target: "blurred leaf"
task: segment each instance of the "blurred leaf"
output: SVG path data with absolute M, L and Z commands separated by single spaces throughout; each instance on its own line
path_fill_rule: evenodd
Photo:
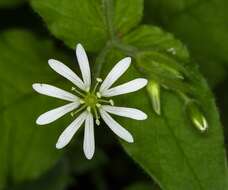
M 66 163 L 64 163 L 64 161 L 59 162 L 54 168 L 49 171 L 44 175 L 39 178 L 39 179 L 22 184 L 20 184 L 15 187 L 9 188 L 9 190 L 65 190 L 68 185 L 71 181 L 70 177 L 69 176 L 69 169 Z
M 32 89 L 32 83 L 36 82 L 47 81 L 45 82 L 56 81 L 57 75 L 48 68 L 47 60 L 51 57 L 59 57 L 61 54 L 56 50 L 51 42 L 34 36 L 28 32 L 20 30 L 12 30 L 1 33 L 0 38 L 0 52 L 1 50 L 0 63 L 1 67 L 0 74 L 1 83 L 0 88 L 0 98 L 1 96 L 0 109 L 1 124 L 0 133 L 0 186 L 2 187 L 7 183 L 13 184 L 23 181 L 37 178 L 44 172 L 53 166 L 56 162 L 61 154 L 55 149 L 55 145 L 58 135 L 60 132 L 60 127 L 63 127 L 67 124 L 50 127 L 38 127 L 35 123 L 37 116 L 51 108 L 57 106 L 56 101 L 51 102 L 49 98 L 37 95 Z
M 81 143 L 76 143 L 77 140 L 78 141 L 83 142 L 83 133 L 80 133 L 76 138 L 72 139 L 75 143 L 73 141 L 69 150 L 66 155 L 68 159 L 69 165 L 71 165 L 70 170 L 71 168 L 71 172 L 77 175 L 81 175 L 85 174 L 90 171 L 102 168 L 108 161 L 108 159 L 103 150 L 100 150 L 99 147 L 96 147 L 96 152 L 93 158 L 94 159 L 89 160 L 85 159 L 84 154 L 81 147 Z
M 121 99 L 118 105 L 139 108 L 146 112 L 149 116 L 147 120 L 143 121 L 138 121 L 127 119 L 123 119 L 120 123 L 130 131 L 133 135 L 135 140 L 135 144 L 129 144 L 121 141 L 125 149 L 134 160 L 139 163 L 149 175 L 155 179 L 162 189 L 177 190 L 203 190 L 212 190 L 216 189 L 221 190 L 228 189 L 228 178 L 224 146 L 222 129 L 213 96 L 205 81 L 199 73 L 194 63 L 188 60 L 179 62 L 177 57 L 184 57 L 180 55 L 165 54 L 166 48 L 163 44 L 167 38 L 166 34 L 160 30 L 157 40 L 151 40 L 150 52 L 154 55 L 161 53 L 171 62 L 174 58 L 181 68 L 188 73 L 185 80 L 175 84 L 175 80 L 171 80 L 167 87 L 173 90 L 162 90 L 161 99 L 162 112 L 161 116 L 155 114 L 149 101 L 148 95 L 145 91 L 129 94 L 113 100 L 116 102 Z M 198 131 L 193 127 L 188 115 L 185 111 L 186 105 L 182 98 L 178 95 L 177 91 L 182 90 L 181 85 L 191 88 L 186 88 L 190 97 L 194 97 L 201 105 L 202 111 L 209 123 L 209 130 L 203 134 Z M 143 71 L 148 77 L 152 77 L 148 71 L 152 67 L 151 63 L 142 59 L 136 59 L 137 63 L 135 61 L 136 70 L 132 67 L 123 78 L 122 82 L 139 76 L 139 70 Z M 148 44 L 144 45 L 145 39 L 143 33 L 147 33 L 151 29 L 151 34 L 155 33 L 153 28 L 141 30 L 141 34 L 135 35 L 135 38 L 127 38 L 131 44 L 135 44 L 136 48 L 134 57 L 138 58 L 138 55 L 143 53 L 145 46 L 149 48 L 150 38 L 148 38 Z M 112 50 L 107 54 L 105 62 L 110 64 L 103 64 L 103 75 L 119 60 L 125 56 L 122 51 Z M 153 41 L 159 41 L 160 43 L 153 45 Z M 172 39 L 174 44 L 179 44 L 179 42 Z M 184 52 L 185 50 L 175 52 Z M 143 36 L 141 40 L 139 36 Z M 155 57 L 149 59 L 157 59 Z M 144 67 L 147 69 L 145 73 Z
M 28 0 L 0 0 L 0 9 L 1 7 L 6 8 L 19 5 L 27 1 Z
M 97 51 L 101 49 L 109 38 L 113 36 L 117 32 L 119 36 L 128 31 L 133 27 L 140 21 L 142 14 L 142 8 L 143 4 L 142 0 L 128 0 L 124 1 L 120 0 L 79 0 L 75 1 L 69 0 L 32 0 L 32 7 L 42 16 L 51 32 L 57 37 L 62 40 L 68 45 L 73 48 L 74 48 L 76 44 L 80 42 L 85 46 L 87 50 L 92 51 Z
M 155 188 L 153 184 L 146 182 L 138 182 L 134 183 L 130 185 L 126 188 L 123 189 L 125 190 L 158 190 L 160 189 L 156 187 Z
M 227 9 L 228 5 L 228 1 L 224 0 L 212 0 L 208 1 L 192 0 L 191 1 L 187 0 L 157 0 L 151 1 L 147 0 L 145 8 L 148 16 L 146 19 L 150 22 L 154 19 L 160 23 L 165 28 L 172 32 L 178 37 L 185 42 L 191 51 L 194 57 L 200 64 L 200 68 L 203 73 L 209 81 L 212 86 L 219 82 L 223 80 L 227 74 L 228 56 L 228 39 L 227 35 L 228 31 L 228 27 L 227 23 L 228 15 Z

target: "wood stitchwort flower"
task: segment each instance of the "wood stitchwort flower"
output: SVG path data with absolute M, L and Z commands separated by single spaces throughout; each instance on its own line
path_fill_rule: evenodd
M 56 120 L 70 112 L 72 117 L 77 115 L 76 119 L 64 130 L 57 141 L 56 148 L 60 149 L 66 146 L 83 123 L 85 123 L 83 148 L 86 158 L 90 160 L 93 156 L 95 151 L 94 126 L 94 118 L 96 125 L 100 125 L 100 118 L 102 118 L 109 128 L 117 135 L 124 140 L 130 143 L 134 142 L 132 135 L 109 115 L 112 114 L 137 120 L 145 120 L 148 116 L 143 112 L 134 108 L 120 107 L 114 106 L 114 101 L 110 97 L 116 96 L 136 91 L 147 85 L 147 80 L 143 78 L 138 78 L 115 87 L 110 87 L 116 82 L 120 76 L 122 76 L 129 67 L 131 62 L 131 58 L 127 57 L 119 61 L 108 74 L 104 81 L 100 78 L 96 78 L 96 83 L 92 89 L 91 84 L 91 75 L 89 63 L 86 53 L 82 45 L 78 44 L 76 47 L 76 55 L 82 75 L 82 80 L 69 68 L 65 65 L 57 60 L 51 59 L 48 62 L 50 67 L 59 74 L 73 83 L 76 86 L 71 89 L 73 93 L 69 92 L 48 84 L 37 83 L 33 84 L 33 89 L 39 93 L 45 95 L 68 101 L 71 102 L 63 106 L 58 107 L 39 116 L 36 122 L 39 125 L 43 125 L 48 124 Z

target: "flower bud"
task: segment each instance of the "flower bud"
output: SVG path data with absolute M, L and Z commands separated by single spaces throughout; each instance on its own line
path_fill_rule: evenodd
M 206 119 L 195 103 L 191 102 L 187 105 L 187 111 L 193 124 L 196 128 L 202 132 L 205 132 L 207 130 L 208 126 L 207 120 Z
M 147 90 L 149 94 L 153 108 L 155 112 L 156 112 L 159 116 L 161 112 L 160 105 L 160 86 L 156 81 L 152 80 L 150 80 L 147 86 Z

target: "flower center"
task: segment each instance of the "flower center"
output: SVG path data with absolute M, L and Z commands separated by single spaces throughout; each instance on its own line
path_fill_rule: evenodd
M 93 115 L 95 119 L 96 124 L 99 125 L 100 125 L 100 123 L 99 118 L 100 120 L 99 112 L 99 108 L 101 105 L 102 104 L 109 104 L 113 106 L 114 104 L 113 100 L 111 99 L 107 100 L 102 98 L 99 92 L 97 92 L 97 89 L 99 85 L 102 81 L 102 79 L 98 78 L 97 77 L 97 82 L 94 87 L 91 91 L 86 93 L 78 91 L 75 87 L 74 88 L 73 86 L 71 90 L 77 93 L 77 94 L 80 98 L 80 102 L 81 106 L 77 109 L 76 110 L 71 112 L 71 115 L 72 117 L 80 112 L 81 112 L 87 109 L 87 111 L 91 112 Z
M 88 93 L 85 97 L 84 100 L 87 107 L 89 107 L 94 108 L 98 102 L 97 96 L 93 94 Z

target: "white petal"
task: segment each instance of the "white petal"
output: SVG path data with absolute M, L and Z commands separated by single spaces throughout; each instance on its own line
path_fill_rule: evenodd
M 93 117 L 91 113 L 88 113 L 88 114 L 85 121 L 85 125 L 84 138 L 83 147 L 85 155 L 87 159 L 91 159 L 93 157 L 95 150 L 95 145 L 94 132 L 94 128 Z
M 123 75 L 123 74 L 129 67 L 131 62 L 131 58 L 129 57 L 127 57 L 123 59 L 118 62 L 109 73 L 103 82 L 100 87 L 100 90 L 98 91 L 102 92 L 106 90 L 117 80 L 118 80 L 119 77 Z
M 45 95 L 53 97 L 64 100 L 75 102 L 75 101 L 79 101 L 78 97 L 66 91 L 51 85 L 38 83 L 36 83 L 32 85 L 33 89 L 39 93 Z
M 139 79 L 135 79 L 131 81 L 118 86 L 114 87 L 102 92 L 100 92 L 103 97 L 110 97 L 119 95 L 128 93 L 136 91 L 142 88 L 147 85 L 147 80 L 142 78 L 137 78 Z
M 80 88 L 80 89 L 85 90 L 85 86 L 81 79 L 69 68 L 64 64 L 56 60 L 52 59 L 50 59 L 49 61 L 48 59 L 49 66 L 55 71 L 70 81 L 75 85 Z
M 41 115 L 40 115 L 36 121 L 37 124 L 39 125 L 43 125 L 48 124 L 58 119 L 66 114 L 71 111 L 77 108 L 80 104 L 79 102 L 72 102 L 74 103 L 70 103 L 60 107 L 56 108 L 45 113 Z
M 104 111 L 101 106 L 101 108 L 99 110 L 102 118 L 109 128 L 117 135 L 121 138 L 130 143 L 134 143 L 132 142 L 134 141 L 132 135 L 118 123 L 105 111 Z
M 82 75 L 83 80 L 86 88 L 87 89 L 89 90 L 91 83 L 91 76 L 89 62 L 85 51 L 82 45 L 80 44 L 78 44 L 76 48 L 76 54 L 79 65 Z
M 70 141 L 74 135 L 83 123 L 85 121 L 87 114 L 86 110 L 85 112 L 84 112 L 80 115 L 66 128 L 60 136 L 57 142 L 56 147 L 58 149 L 60 149 L 66 146 Z
M 125 117 L 131 118 L 137 120 L 143 120 L 147 119 L 147 115 L 143 112 L 137 109 L 132 108 L 120 107 L 113 106 L 107 105 L 102 106 L 103 109 L 108 112 L 112 114 L 120 116 Z

